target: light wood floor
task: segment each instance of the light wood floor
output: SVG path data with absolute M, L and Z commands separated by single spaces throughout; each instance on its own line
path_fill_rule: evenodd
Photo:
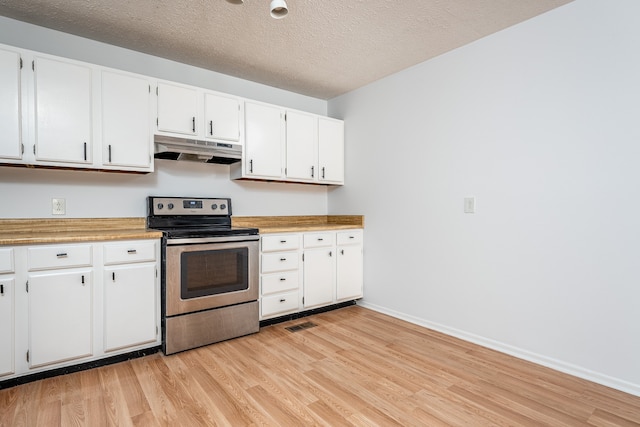
M 0 391 L 0 426 L 100 426 L 105 425 L 176 426 L 223 425 L 232 426 L 259 425 L 278 426 L 345 425 L 368 426 L 432 426 L 449 425 L 462 426 L 549 425 L 640 426 L 640 398 L 572 377 L 419 327 L 360 307 L 347 308 L 261 329 L 261 333 L 166 357 L 160 353 L 126 362 L 30 383 Z M 296 332 L 289 332 L 283 328 L 312 320 L 317 326 Z

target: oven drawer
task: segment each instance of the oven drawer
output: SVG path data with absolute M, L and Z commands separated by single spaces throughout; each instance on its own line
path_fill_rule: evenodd
M 14 259 L 13 248 L 0 248 L 0 273 L 12 273 L 14 270 Z
M 262 273 L 267 273 L 281 271 L 294 270 L 298 269 L 298 258 L 299 256 L 297 252 L 287 252 L 285 253 L 274 253 L 262 254 L 262 262 L 261 269 Z
M 156 242 L 151 240 L 147 241 L 139 241 L 124 243 L 110 243 L 104 245 L 104 265 L 156 261 Z
M 335 232 L 328 232 L 324 233 L 305 233 L 303 236 L 304 244 L 304 248 L 325 247 L 329 246 L 333 246 L 335 241 Z
M 262 317 L 269 317 L 275 315 L 298 310 L 298 291 L 291 292 L 275 295 L 264 297 L 261 300 Z
M 29 271 L 62 268 L 92 266 L 92 246 L 89 244 L 81 245 L 44 246 L 27 248 L 27 254 Z
M 299 276 L 297 271 L 291 272 L 276 274 L 278 273 L 267 275 L 262 277 L 262 294 L 264 295 L 287 291 L 290 290 L 298 289 L 299 285 L 298 278 Z
M 291 250 L 295 250 L 299 248 L 299 234 L 286 234 L 282 235 L 262 235 L 262 252 L 285 251 Z
M 354 244 L 362 244 L 363 240 L 363 234 L 362 230 L 353 230 L 349 231 L 337 232 L 337 245 Z

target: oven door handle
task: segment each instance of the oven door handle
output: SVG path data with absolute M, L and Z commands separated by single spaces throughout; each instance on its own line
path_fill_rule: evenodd
M 246 241 L 259 241 L 259 235 L 241 235 L 235 236 L 231 235 L 229 236 L 213 237 L 191 238 L 178 238 L 176 239 L 168 238 L 166 242 L 167 246 L 196 244 L 213 243 L 241 242 Z

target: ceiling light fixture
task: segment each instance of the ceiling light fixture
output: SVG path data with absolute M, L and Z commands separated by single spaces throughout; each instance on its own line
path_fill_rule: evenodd
M 276 19 L 281 19 L 285 17 L 288 13 L 288 9 L 285 0 L 272 0 L 270 4 L 270 12 L 272 17 Z

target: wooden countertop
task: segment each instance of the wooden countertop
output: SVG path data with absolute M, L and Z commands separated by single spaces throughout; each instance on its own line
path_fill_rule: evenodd
M 67 243 L 93 241 L 151 239 L 162 238 L 162 232 L 146 230 L 146 218 L 92 218 L 70 219 L 64 219 L 0 219 L 0 245 L 44 244 L 49 243 Z
M 0 245 L 46 244 L 51 243 L 66 243 L 96 241 L 150 239 L 158 239 L 162 237 L 162 231 L 146 230 L 146 218 L 88 218 L 66 219 L 0 219 Z M 364 216 L 358 215 L 319 215 L 317 216 L 272 216 L 232 217 L 232 226 L 259 228 L 260 234 L 273 233 L 319 231 L 364 228 Z
M 263 216 L 241 217 L 232 217 L 232 225 L 242 227 L 254 227 L 259 229 L 260 234 L 291 232 L 303 232 L 333 230 L 364 228 L 364 216 L 360 215 L 318 215 L 316 216 Z

